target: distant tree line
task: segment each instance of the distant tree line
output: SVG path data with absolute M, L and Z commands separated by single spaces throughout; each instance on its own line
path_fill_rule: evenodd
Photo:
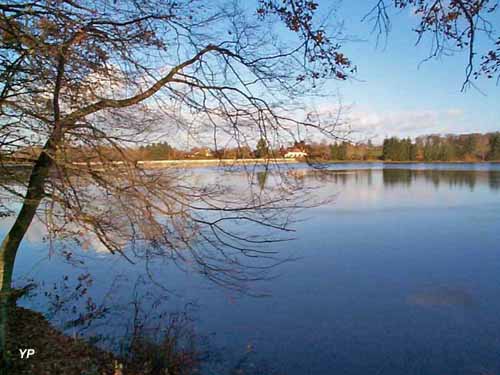
M 404 139 L 400 139 L 393 137 L 384 140 L 383 144 L 382 155 L 383 160 L 408 161 L 417 161 L 417 145 L 411 142 L 409 138 Z
M 447 135 L 446 136 L 432 135 L 417 137 L 414 143 L 409 139 L 399 139 L 394 137 L 384 140 L 382 154 L 382 159 L 392 161 L 496 161 L 500 161 L 500 133 L 477 134 Z
M 483 134 L 439 135 L 429 135 L 417 137 L 413 142 L 410 138 L 402 138 L 392 137 L 384 139 L 382 146 L 374 146 L 371 142 L 354 144 L 347 142 L 338 142 L 330 145 L 326 153 L 323 145 L 314 143 L 308 146 L 311 155 L 322 159 L 347 161 L 364 160 L 405 161 L 467 161 L 471 162 L 478 161 L 500 161 L 500 132 Z
M 131 160 L 172 160 L 195 159 L 243 159 L 275 157 L 283 157 L 290 150 L 300 150 L 306 152 L 310 161 L 365 161 L 369 160 L 396 161 L 500 161 L 500 132 L 486 134 L 438 135 L 429 135 L 417 137 L 413 142 L 409 137 L 401 139 L 396 137 L 385 138 L 382 145 L 373 145 L 371 141 L 364 143 L 351 143 L 346 141 L 330 143 L 322 142 L 295 142 L 288 147 L 271 148 L 265 140 L 260 139 L 254 149 L 248 146 L 222 148 L 215 150 L 205 147 L 194 147 L 189 150 L 178 149 L 166 142 L 159 142 L 136 148 L 125 149 L 126 155 Z M 0 161 L 5 160 L 28 161 L 34 159 L 39 152 L 37 148 L 27 148 L 12 154 L 1 152 Z M 75 148 L 70 152 L 65 152 L 74 161 L 99 161 L 98 157 L 92 155 L 92 151 L 84 148 Z M 112 148 L 101 147 L 99 155 L 106 155 L 106 160 L 121 160 L 124 156 Z
M 153 143 L 149 145 L 139 147 L 139 158 L 146 160 L 165 160 L 180 159 L 184 158 L 185 152 L 176 149 L 170 145 L 166 142 L 160 142 L 158 143 Z

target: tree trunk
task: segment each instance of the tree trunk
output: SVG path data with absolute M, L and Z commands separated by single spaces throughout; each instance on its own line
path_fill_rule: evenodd
M 44 185 L 47 178 L 52 161 L 51 157 L 46 153 L 51 148 L 51 141 L 48 141 L 42 152 L 33 167 L 22 207 L 13 225 L 2 242 L 0 249 L 0 355 L 0 374 L 6 374 L 9 358 L 9 354 L 6 349 L 8 314 L 10 305 L 15 304 L 15 300 L 11 296 L 11 287 L 15 258 L 20 244 L 24 236 L 36 213 L 37 208 L 44 196 Z

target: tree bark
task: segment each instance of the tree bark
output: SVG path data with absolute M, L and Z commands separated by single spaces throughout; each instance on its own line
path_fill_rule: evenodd
M 0 356 L 0 374 L 6 374 L 10 354 L 6 351 L 7 331 L 9 307 L 16 301 L 11 297 L 12 287 L 12 279 L 16 255 L 20 244 L 24 236 L 36 213 L 38 207 L 44 196 L 44 186 L 52 164 L 52 160 L 47 151 L 55 149 L 51 139 L 46 144 L 35 164 L 32 170 L 22 207 L 12 227 L 3 240 L 0 249 Z

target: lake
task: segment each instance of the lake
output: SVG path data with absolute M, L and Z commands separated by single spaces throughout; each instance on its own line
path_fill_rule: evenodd
M 324 204 L 301 211 L 294 226 L 294 241 L 268 244 L 270 249 L 294 258 L 272 269 L 272 279 L 256 281 L 248 291 L 259 296 L 245 295 L 214 285 L 201 276 L 168 264 L 151 264 L 147 273 L 144 264 L 131 265 L 124 260 L 95 249 L 79 250 L 86 263 L 78 268 L 78 272 L 91 271 L 95 281 L 89 289 L 96 301 L 104 299 L 125 307 L 139 275 L 154 274 L 156 281 L 170 289 L 160 303 L 175 311 L 193 303 L 194 328 L 225 359 L 216 366 L 224 368 L 234 367 L 239 358 L 251 355 L 246 365 L 256 373 L 297 374 L 492 374 L 500 372 L 500 164 L 325 164 L 316 170 L 300 164 L 288 167 L 291 174 L 316 188 L 316 195 L 329 199 Z M 35 222 L 23 244 L 16 263 L 15 274 L 19 281 L 31 278 L 49 288 L 67 275 L 78 273 L 58 256 L 49 256 L 42 226 Z M 49 311 L 45 296 L 41 293 L 23 303 L 41 311 Z M 228 171 L 228 183 L 243 184 L 245 177 L 239 168 Z M 110 324 L 97 324 L 93 332 L 111 333 Z M 134 290 L 140 294 L 155 288 L 146 281 Z M 220 173 L 216 169 L 202 168 L 198 173 L 213 177 Z M 54 324 L 60 325 L 66 312 L 51 315 Z M 1 219 L 1 235 L 8 229 L 9 219 Z M 266 189 L 266 178 L 258 180 L 262 189 Z M 125 314 L 110 319 L 118 324 Z

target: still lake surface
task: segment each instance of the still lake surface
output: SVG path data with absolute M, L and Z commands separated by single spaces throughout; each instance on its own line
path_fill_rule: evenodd
M 196 333 L 207 336 L 210 344 L 224 354 L 228 368 L 251 351 L 256 370 L 264 366 L 279 374 L 494 374 L 500 372 L 500 164 L 365 164 L 332 164 L 320 171 L 313 171 L 302 165 L 289 166 L 295 175 L 319 186 L 319 194 L 336 197 L 333 202 L 303 211 L 295 226 L 297 239 L 292 242 L 271 244 L 272 249 L 298 258 L 277 267 L 274 279 L 255 283 L 253 291 L 268 293 L 269 297 L 245 296 L 214 286 L 198 275 L 181 271 L 167 264 L 155 265 L 154 270 L 163 283 L 171 288 L 172 294 L 164 303 L 174 310 L 195 301 Z M 138 275 L 146 274 L 141 264 L 131 265 L 121 259 L 91 249 L 85 251 L 85 264 L 81 271 L 91 270 L 95 282 L 90 289 L 96 301 L 104 297 L 125 305 Z M 57 257 L 48 257 L 42 229 L 34 225 L 20 251 L 15 270 L 17 279 L 33 278 L 48 287 L 65 275 L 75 273 L 74 269 Z M 35 296 L 27 305 L 42 311 L 49 309 L 41 296 Z M 0 236 L 7 230 L 10 221 L 4 218 L 0 223 Z M 233 181 L 243 177 L 237 168 L 230 172 Z M 199 169 L 200 174 L 218 174 L 214 168 Z M 116 285 L 119 274 L 119 286 L 109 293 L 111 284 Z M 105 332 L 108 324 L 95 329 Z M 62 318 L 53 317 L 54 325 Z

